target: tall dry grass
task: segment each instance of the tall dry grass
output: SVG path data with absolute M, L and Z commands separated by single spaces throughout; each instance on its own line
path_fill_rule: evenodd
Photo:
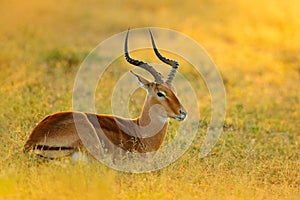
M 203 0 L 199 1 L 140 1 L 136 0 L 128 2 L 114 0 L 110 1 L 30 1 L 2 0 L 0 4 L 0 92 L 0 199 L 299 199 L 300 195 L 300 136 L 299 115 L 300 105 L 299 87 L 300 73 L 300 26 L 299 1 L 262 0 L 258 1 Z M 143 27 L 156 26 L 174 29 L 191 37 L 204 46 L 218 65 L 224 79 L 227 95 L 227 114 L 224 127 L 224 133 L 209 156 L 203 159 L 197 157 L 199 147 L 209 119 L 209 101 L 199 98 L 203 114 L 201 119 L 199 132 L 188 152 L 177 162 L 159 171 L 146 174 L 125 174 L 109 169 L 97 162 L 87 163 L 73 163 L 66 159 L 55 161 L 47 161 L 22 154 L 22 147 L 32 129 L 46 114 L 71 109 L 72 88 L 77 70 L 84 57 L 100 42 L 113 34 L 123 31 L 130 27 Z M 105 94 L 98 94 L 99 110 L 106 112 L 110 101 L 105 100 Z M 107 82 L 108 86 L 113 83 Z

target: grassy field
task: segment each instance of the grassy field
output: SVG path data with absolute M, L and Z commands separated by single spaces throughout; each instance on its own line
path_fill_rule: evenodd
M 0 199 L 167 199 L 300 199 L 300 40 L 300 2 L 296 0 L 283 1 L 279 0 L 235 0 L 192 1 L 166 0 L 160 2 L 135 0 L 126 2 L 118 0 L 86 1 L 44 1 L 32 0 L 26 1 L 0 0 L 0 193 Z M 227 96 L 227 105 L 224 132 L 213 150 L 207 158 L 198 159 L 198 151 L 209 120 L 209 100 L 199 92 L 199 101 L 202 113 L 199 132 L 188 152 L 175 163 L 159 171 L 143 174 L 130 174 L 118 172 L 108 168 L 95 161 L 89 164 L 80 162 L 72 163 L 68 159 L 45 161 L 22 153 L 22 148 L 34 126 L 47 114 L 71 109 L 72 91 L 76 73 L 85 56 L 99 43 L 114 34 L 133 27 L 155 26 L 169 28 L 179 31 L 193 38 L 207 50 L 219 68 L 224 80 Z M 104 113 L 109 113 L 109 103 L 104 94 L 97 94 L 97 109 Z M 194 75 L 186 73 L 187 78 Z

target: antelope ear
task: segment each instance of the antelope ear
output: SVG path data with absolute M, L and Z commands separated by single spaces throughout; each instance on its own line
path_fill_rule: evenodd
M 142 76 L 137 74 L 131 70 L 130 71 L 137 79 L 140 86 L 148 90 L 151 82 Z

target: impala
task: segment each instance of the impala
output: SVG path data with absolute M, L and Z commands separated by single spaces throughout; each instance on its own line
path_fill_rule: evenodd
M 143 153 L 153 152 L 158 150 L 161 147 L 167 133 L 169 117 L 181 121 L 187 117 L 187 112 L 178 99 L 172 81 L 178 68 L 178 62 L 166 58 L 160 54 L 157 48 L 151 31 L 149 30 L 154 51 L 157 57 L 163 62 L 173 67 L 165 81 L 163 77 L 155 68 L 144 62 L 131 58 L 128 52 L 128 39 L 129 29 L 125 39 L 124 52 L 126 60 L 131 64 L 142 68 L 149 72 L 154 78 L 153 82 L 131 71 L 136 78 L 140 86 L 147 91 L 147 95 L 143 107 L 141 115 L 135 119 L 126 119 L 116 116 L 78 112 L 59 112 L 48 116 L 41 121 L 33 130 L 29 138 L 24 147 L 25 152 L 32 151 L 40 156 L 52 158 L 57 157 L 70 155 L 87 147 L 90 144 L 85 144 L 78 133 L 78 129 L 82 128 L 94 133 L 98 140 L 89 140 L 91 146 L 94 143 L 101 143 L 106 151 L 111 152 L 118 148 L 124 151 Z M 79 125 L 75 124 L 74 117 L 78 118 Z

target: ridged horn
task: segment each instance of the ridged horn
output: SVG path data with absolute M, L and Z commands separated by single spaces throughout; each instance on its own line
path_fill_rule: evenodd
M 146 63 L 142 61 L 141 61 L 131 58 L 128 52 L 128 40 L 129 30 L 131 29 L 128 29 L 125 40 L 124 50 L 124 54 L 127 61 L 128 62 L 131 64 L 142 68 L 149 72 L 154 78 L 156 83 L 164 84 L 163 78 L 163 76 L 158 72 L 157 72 L 155 68 Z
M 177 71 L 179 65 L 177 61 L 168 59 L 169 58 L 166 58 L 160 54 L 156 46 L 153 35 L 150 29 L 149 30 L 149 31 L 151 38 L 153 48 L 156 55 L 161 61 L 171 66 L 172 66 L 172 68 L 170 72 L 166 81 L 167 84 L 171 83 L 173 79 L 174 78 Z

